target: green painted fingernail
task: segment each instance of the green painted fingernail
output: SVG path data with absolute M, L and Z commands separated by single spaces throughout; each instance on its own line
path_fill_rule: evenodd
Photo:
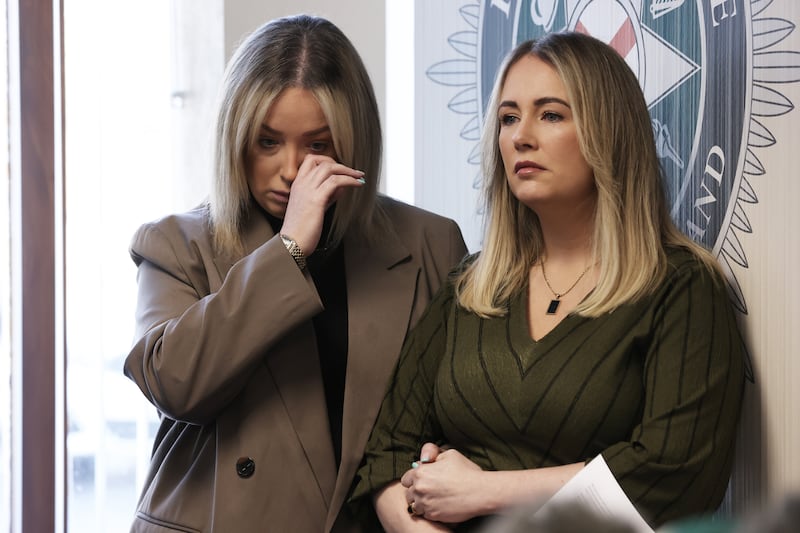
M 360 177 L 356 179 L 358 180 L 357 181 L 361 183 L 361 184 L 365 184 L 366 182 L 365 178 L 364 177 Z

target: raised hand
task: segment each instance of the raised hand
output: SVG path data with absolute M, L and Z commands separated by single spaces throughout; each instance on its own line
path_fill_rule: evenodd
M 364 172 L 346 166 L 327 156 L 319 155 L 306 155 L 292 184 L 288 203 L 281 231 L 295 240 L 306 255 L 310 255 L 317 246 L 320 239 L 325 211 L 341 196 L 347 188 L 359 187 L 364 184 Z

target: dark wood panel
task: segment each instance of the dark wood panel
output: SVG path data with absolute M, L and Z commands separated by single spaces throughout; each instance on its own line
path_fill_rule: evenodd
M 21 384 L 22 432 L 21 475 L 22 533 L 52 532 L 55 528 L 55 293 L 54 167 L 55 155 L 54 114 L 53 0 L 19 0 L 20 98 L 21 201 L 22 259 L 22 347 Z

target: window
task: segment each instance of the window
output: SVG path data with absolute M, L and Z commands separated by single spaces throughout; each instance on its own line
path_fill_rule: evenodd
M 224 64 L 220 0 L 192 0 L 117 2 L 102 0 L 64 0 L 64 186 L 66 386 L 66 451 L 67 533 L 110 533 L 128 530 L 147 468 L 158 421 L 156 410 L 121 370 L 132 340 L 136 294 L 136 269 L 127 252 L 130 239 L 138 225 L 175 211 L 188 210 L 207 195 L 210 171 L 210 113 Z

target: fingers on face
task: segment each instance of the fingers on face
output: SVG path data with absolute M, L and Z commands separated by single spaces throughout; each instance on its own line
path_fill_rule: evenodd
M 306 174 L 320 181 L 326 181 L 330 178 L 336 176 L 347 176 L 353 178 L 363 177 L 364 173 L 362 171 L 354 169 L 336 161 L 330 157 L 319 155 L 307 155 L 300 166 L 301 173 Z

